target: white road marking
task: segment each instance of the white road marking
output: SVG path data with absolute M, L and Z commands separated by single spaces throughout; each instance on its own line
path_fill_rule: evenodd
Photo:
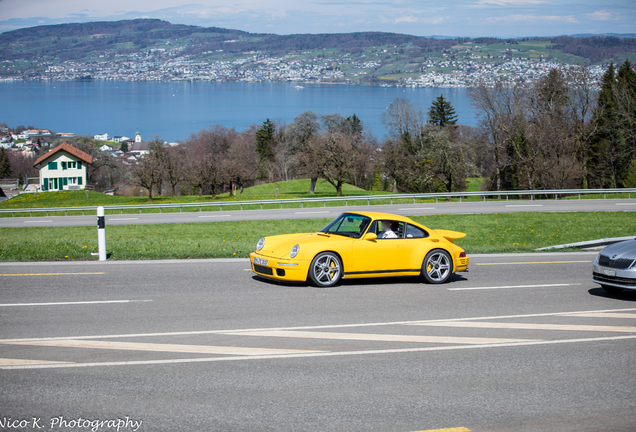
M 521 204 L 517 205 L 505 205 L 505 207 L 541 207 L 544 205 L 538 204 Z
M 30 220 L 26 220 L 28 221 L 24 221 L 24 223 L 51 223 L 54 221 L 50 220 L 36 220 L 32 221 Z
M 340 324 L 294 327 L 270 328 L 240 329 L 232 330 L 208 330 L 175 332 L 147 333 L 106 335 L 75 336 L 67 337 L 29 338 L 7 339 L 0 339 L 0 343 L 32 341 L 95 339 L 156 337 L 169 336 L 181 336 L 215 334 L 225 334 L 229 333 L 238 334 L 245 332 L 257 332 L 287 330 L 309 330 L 322 329 L 345 328 L 377 327 L 382 326 L 407 325 L 418 325 L 424 323 L 447 322 L 476 321 L 502 319 L 531 318 L 536 317 L 559 316 L 567 316 L 580 313 L 601 313 L 634 312 L 636 308 L 626 308 L 624 309 L 612 309 L 581 311 L 559 312 L 531 314 L 492 316 L 427 320 L 364 323 L 352 324 Z
M 226 332 L 223 334 L 236 335 L 272 337 L 282 337 L 318 339 L 371 341 L 394 342 L 438 343 L 467 344 L 482 344 L 523 342 L 537 339 L 512 339 L 490 338 L 462 337 L 431 336 L 409 335 L 372 334 L 364 333 L 317 332 L 289 331 L 277 331 L 273 331 L 233 332 Z
M 296 212 L 294 213 L 299 215 L 302 214 L 318 214 L 329 213 L 329 211 L 305 211 L 303 212 Z
M 230 217 L 233 215 L 227 214 L 223 214 L 221 215 L 213 215 L 197 216 L 200 218 L 207 218 L 224 217 Z
M 632 319 L 636 318 L 636 314 L 632 313 L 606 313 L 601 312 L 597 313 L 575 313 L 564 315 L 570 317 L 576 317 L 597 318 L 632 318 Z
M 340 356 L 407 353 L 419 352 L 493 348 L 500 348 L 522 346 L 551 345 L 570 343 L 578 343 L 625 340 L 636 339 L 636 335 L 624 336 L 572 339 L 566 340 L 545 340 L 526 342 L 494 344 L 484 344 L 412 348 L 359 351 L 321 352 L 276 355 L 219 357 L 205 358 L 158 360 L 91 363 L 47 364 L 0 366 L 0 369 L 30 369 L 91 367 L 145 365 L 174 364 L 205 362 L 234 361 L 284 359 L 294 358 Z
M 426 208 L 400 208 L 397 210 L 401 211 L 416 210 L 433 210 L 436 208 L 434 207 L 430 207 Z
M 636 333 L 636 327 L 628 326 L 609 326 L 587 325 L 573 325 L 551 324 L 529 323 L 504 323 L 490 322 L 464 321 L 461 322 L 427 323 L 415 324 L 421 326 L 452 327 L 471 328 L 506 329 L 541 330 L 574 331 L 592 331 L 613 332 Z
M 0 304 L 0 307 L 13 307 L 36 306 L 47 306 L 68 305 L 91 304 L 102 304 L 121 303 L 144 302 L 150 302 L 153 300 L 112 300 L 110 301 L 89 301 L 67 302 L 60 302 L 38 303 L 32 303 L 10 304 Z
M 27 365 L 38 365 L 43 364 L 47 365 L 56 364 L 70 364 L 71 362 L 50 361 L 36 360 L 12 359 L 0 358 L 0 366 L 4 366 Z
M 131 220 L 137 220 L 140 218 L 136 217 L 132 217 L 134 218 L 109 218 L 106 220 L 110 221 L 114 221 Z
M 619 206 L 623 206 L 636 205 L 636 203 L 615 203 L 615 205 Z
M 447 290 L 451 291 L 462 290 L 480 290 L 503 289 L 526 288 L 536 288 L 553 287 L 574 286 L 581 285 L 577 283 L 575 284 L 555 284 L 533 285 L 507 286 L 478 287 L 456 288 L 448 288 Z
M 280 349 L 235 347 L 189 345 L 171 344 L 142 343 L 122 342 L 81 340 L 68 339 L 64 340 L 35 341 L 29 342 L 9 342 L 4 344 L 17 345 L 44 346 L 70 348 L 83 348 L 102 349 L 165 352 L 186 353 L 221 354 L 240 355 L 270 355 L 321 352 L 317 350 Z

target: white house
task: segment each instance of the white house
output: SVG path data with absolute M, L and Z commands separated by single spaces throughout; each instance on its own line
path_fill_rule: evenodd
M 108 133 L 102 133 L 104 134 L 100 134 L 94 135 L 94 139 L 96 140 L 103 141 L 107 141 L 108 139 Z
M 36 160 L 33 166 L 39 169 L 40 184 L 41 190 L 45 191 L 50 190 L 74 190 L 85 189 L 87 174 L 87 166 L 92 163 L 93 157 L 82 151 L 66 143 L 62 143 Z

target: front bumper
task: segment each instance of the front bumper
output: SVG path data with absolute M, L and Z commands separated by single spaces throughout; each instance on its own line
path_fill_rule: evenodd
M 260 276 L 275 280 L 291 282 L 305 282 L 307 279 L 308 271 L 310 263 L 308 261 L 288 259 L 281 259 L 262 255 L 253 251 L 250 255 L 250 261 L 253 272 Z
M 595 263 L 593 266 L 593 281 L 601 285 L 605 285 L 613 287 L 632 290 L 636 290 L 636 269 L 629 269 L 625 270 L 617 269 L 601 266 Z

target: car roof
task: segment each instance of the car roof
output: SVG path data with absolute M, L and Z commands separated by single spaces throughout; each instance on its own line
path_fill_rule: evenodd
M 344 213 L 357 214 L 369 217 L 374 220 L 378 220 L 378 219 L 382 220 L 386 219 L 387 220 L 392 220 L 413 223 L 414 221 L 407 217 L 389 213 L 368 211 L 348 211 Z

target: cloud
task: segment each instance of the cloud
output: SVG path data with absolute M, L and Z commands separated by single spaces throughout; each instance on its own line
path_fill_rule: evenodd
M 473 5 L 476 6 L 492 6 L 515 7 L 520 7 L 531 6 L 544 5 L 551 4 L 551 2 L 546 0 L 476 0 Z
M 565 16 L 547 16 L 516 14 L 509 15 L 496 17 L 489 17 L 485 20 L 490 23 L 513 22 L 517 23 L 521 22 L 529 24 L 532 23 L 558 23 L 581 24 L 573 15 Z
M 612 12 L 605 10 L 599 10 L 589 14 L 586 14 L 586 16 L 593 20 L 600 21 L 608 21 L 615 20 L 619 18 L 619 14 L 614 12 Z
M 411 16 L 407 16 L 403 17 L 400 17 L 395 19 L 394 22 L 395 24 L 402 23 L 415 23 L 419 20 L 415 17 Z

